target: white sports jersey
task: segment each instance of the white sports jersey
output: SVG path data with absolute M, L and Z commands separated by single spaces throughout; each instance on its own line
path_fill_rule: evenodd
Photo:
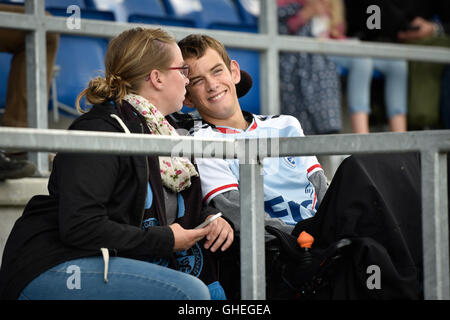
M 288 224 L 294 225 L 299 221 L 313 216 L 316 211 L 317 199 L 315 189 L 308 179 L 309 175 L 322 169 L 315 156 L 300 157 L 265 158 L 263 163 L 264 171 L 264 202 L 265 211 L 273 217 L 282 219 Z M 252 124 L 244 131 L 228 127 L 210 125 L 205 122 L 196 122 L 190 133 L 195 137 L 210 138 L 222 138 L 227 137 L 238 138 L 261 138 L 292 137 L 305 136 L 298 120 L 291 116 L 266 116 L 254 115 L 244 112 L 244 117 Z M 231 159 L 197 158 L 196 162 L 200 174 L 204 202 L 208 203 L 216 196 L 221 193 L 232 190 L 239 190 L 239 159 Z

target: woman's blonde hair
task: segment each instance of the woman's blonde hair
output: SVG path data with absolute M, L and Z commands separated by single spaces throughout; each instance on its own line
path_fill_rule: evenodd
M 84 95 L 90 104 L 100 104 L 110 100 L 114 100 L 120 104 L 124 96 L 129 93 L 137 93 L 142 82 L 149 74 L 151 70 L 156 69 L 162 70 L 168 67 L 173 59 L 169 49 L 169 44 L 176 43 L 175 38 L 159 28 L 155 29 L 144 28 L 139 27 L 125 31 L 110 41 L 105 57 L 105 77 L 96 77 L 89 82 L 88 87 L 79 94 L 76 101 L 76 106 L 79 111 L 85 112 L 80 106 L 80 101 Z

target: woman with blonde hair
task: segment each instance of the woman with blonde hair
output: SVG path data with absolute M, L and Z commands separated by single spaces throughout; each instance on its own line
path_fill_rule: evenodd
M 226 297 L 217 277 L 214 252 L 227 250 L 233 240 L 233 229 L 225 218 L 219 218 L 205 228 L 193 229 L 218 210 L 203 206 L 201 199 L 200 180 L 195 166 L 187 158 L 132 155 L 78 154 L 58 153 L 55 159 L 48 186 L 49 195 L 32 197 L 22 216 L 16 223 L 7 241 L 0 273 L 0 299 L 222 299 Z M 178 135 L 165 116 L 181 109 L 189 72 L 174 38 L 160 29 L 135 28 L 124 32 L 110 42 L 105 58 L 105 77 L 94 78 L 77 99 L 77 106 L 81 111 L 80 102 L 83 97 L 94 106 L 73 122 L 69 129 L 165 135 Z

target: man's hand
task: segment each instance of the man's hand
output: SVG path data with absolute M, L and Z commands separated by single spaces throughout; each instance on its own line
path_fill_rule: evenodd
M 174 246 L 173 251 L 179 251 L 186 250 L 193 246 L 197 242 L 204 238 L 208 233 L 207 227 L 200 229 L 185 229 L 178 224 L 179 223 L 175 223 L 168 226 L 172 229 L 174 236 Z
M 219 217 L 204 228 L 198 230 L 206 230 L 207 234 L 206 236 L 207 240 L 204 245 L 205 249 L 209 249 L 214 252 L 221 247 L 221 250 L 224 251 L 228 249 L 231 245 L 234 239 L 234 232 L 232 228 L 226 220 L 220 217 Z M 208 219 L 213 216 L 211 215 L 206 218 Z
M 423 39 L 429 37 L 433 34 L 434 30 L 434 26 L 432 22 L 426 20 L 420 17 L 416 17 L 411 23 L 410 25 L 417 28 L 416 30 L 412 30 L 402 31 L 398 32 L 397 36 L 400 41 L 405 41 L 418 40 Z

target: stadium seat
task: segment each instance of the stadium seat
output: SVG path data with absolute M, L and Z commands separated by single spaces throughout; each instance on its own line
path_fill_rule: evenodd
M 6 94 L 8 78 L 9 73 L 12 54 L 1 52 L 0 53 L 0 113 L 2 113 L 5 107 L 6 103 Z
M 66 8 L 71 5 L 76 5 L 80 7 L 81 8 L 85 8 L 85 4 L 84 0 L 45 0 L 45 4 L 46 8 L 49 7 L 62 8 Z M 0 0 L 0 3 L 10 3 L 23 4 L 25 0 Z
M 239 99 L 240 104 L 242 109 L 255 114 L 260 114 L 260 96 L 259 63 L 260 65 L 259 57 L 259 53 L 256 51 L 240 49 L 231 48 L 227 50 L 231 59 L 236 60 L 239 64 L 240 68 L 244 70 L 252 76 L 253 82 L 252 88 L 250 90 L 246 95 Z
M 67 13 L 67 8 L 72 5 L 76 5 L 80 8 L 81 18 L 86 19 L 104 20 L 109 21 L 114 21 L 115 19 L 114 13 L 111 11 L 106 11 L 93 9 L 87 6 L 87 2 L 90 0 L 74 0 L 76 1 L 68 0 L 46 0 L 46 10 L 55 16 L 61 16 L 68 17 L 72 13 Z
M 55 75 L 55 85 L 52 86 L 52 94 L 54 94 L 53 90 L 56 90 L 57 100 L 57 109 L 67 115 L 77 115 L 79 114 L 75 107 L 76 98 L 81 91 L 85 89 L 90 79 L 98 75 L 103 75 L 104 69 L 104 57 L 106 52 L 109 39 L 83 36 L 67 35 L 60 35 L 60 42 L 55 64 L 57 71 Z M 83 13 L 83 18 L 90 19 L 103 19 L 114 20 L 113 13 L 99 13 L 87 9 Z M 50 12 L 56 15 L 67 16 L 68 14 L 56 8 L 50 8 Z M 53 106 L 54 102 L 52 100 L 49 106 Z
M 68 6 L 74 5 L 78 6 L 81 9 L 86 9 L 86 5 L 84 0 L 45 0 L 45 4 L 46 8 L 50 8 L 67 9 Z
M 258 27 L 258 20 L 260 9 L 260 5 L 259 1 L 255 0 L 233 0 L 237 7 L 240 15 L 243 21 L 249 25 L 251 25 L 255 28 L 257 29 Z
M 257 29 L 252 25 L 243 20 L 237 7 L 233 0 L 164 0 L 169 14 L 175 17 L 180 18 L 187 19 L 195 22 L 195 27 L 200 28 L 252 32 L 257 32 Z
M 244 24 L 240 17 L 237 9 L 234 3 L 230 0 L 202 0 L 202 9 L 201 13 L 203 26 L 209 29 L 227 29 L 236 27 L 240 27 L 244 28 Z
M 202 5 L 200 0 L 163 0 L 167 10 L 168 15 L 174 18 L 178 19 L 182 19 L 186 21 L 190 21 L 194 28 L 202 28 L 203 26 L 201 15 Z
M 125 0 L 121 1 L 101 0 L 87 0 L 88 9 L 89 8 L 101 11 L 113 11 L 118 22 L 126 22 L 164 25 L 179 26 L 194 27 L 193 21 L 172 17 L 168 15 L 164 6 L 161 0 L 148 0 L 144 1 L 140 0 Z
M 24 2 L 24 0 L 0 0 L 0 3 L 15 4 L 23 4 Z

